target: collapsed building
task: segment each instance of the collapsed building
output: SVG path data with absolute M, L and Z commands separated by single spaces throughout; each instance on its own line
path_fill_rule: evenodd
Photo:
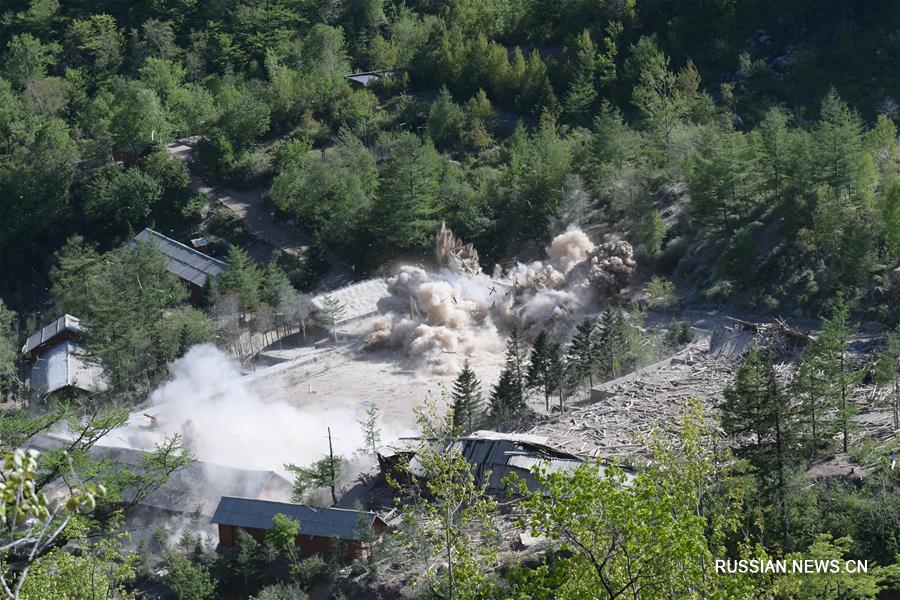
M 512 490 L 510 475 L 520 479 L 528 491 L 539 489 L 540 485 L 534 474 L 535 469 L 546 473 L 571 472 L 584 462 L 579 456 L 549 445 L 549 439 L 544 436 L 481 430 L 455 440 L 423 440 L 419 438 L 405 438 L 393 444 L 379 448 L 377 454 L 380 469 L 383 475 L 402 481 L 426 476 L 416 453 L 423 443 L 434 452 L 459 452 L 469 464 L 477 485 L 485 485 L 491 492 L 502 493 Z
M 222 496 L 238 496 L 277 501 L 290 499 L 293 489 L 292 483 L 278 473 L 270 470 L 245 469 L 201 460 L 195 460 L 183 468 L 173 471 L 167 478 L 165 483 L 145 495 L 137 496 L 138 490 L 128 488 L 121 490 L 123 502 L 134 505 L 129 512 L 129 522 L 134 523 L 145 522 L 149 527 L 154 521 L 168 519 L 174 516 L 195 516 L 212 517 Z M 128 474 L 148 474 L 147 451 L 138 449 L 97 443 L 90 448 L 90 456 L 112 472 L 122 470 Z M 27 447 L 43 452 L 65 450 L 73 442 L 70 438 L 58 435 L 42 434 L 31 439 Z

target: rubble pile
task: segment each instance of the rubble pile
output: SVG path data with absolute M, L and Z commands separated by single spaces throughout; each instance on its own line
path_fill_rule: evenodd
M 465 244 L 460 240 L 456 238 L 451 229 L 442 222 L 441 227 L 436 236 L 435 244 L 436 258 L 437 262 L 440 267 L 449 269 L 457 274 L 472 276 L 481 272 L 481 268 L 478 253 L 472 243 Z
M 717 357 L 691 346 L 674 357 L 644 368 L 636 372 L 594 387 L 588 404 L 568 409 L 563 413 L 530 429 L 529 433 L 547 436 L 555 446 L 583 457 L 601 457 L 615 462 L 638 463 L 646 456 L 647 444 L 655 433 L 676 433 L 680 426 L 680 416 L 689 400 L 697 397 L 705 410 L 713 410 L 727 385 L 731 383 L 736 364 L 733 359 Z

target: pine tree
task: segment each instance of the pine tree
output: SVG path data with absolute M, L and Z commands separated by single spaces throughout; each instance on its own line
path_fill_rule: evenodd
M 507 341 L 506 363 L 492 392 L 490 400 L 491 404 L 491 416 L 498 423 L 522 412 L 525 407 L 524 387 L 526 374 L 525 365 L 525 343 L 521 330 L 514 326 Z
M 524 337 L 521 330 L 517 326 L 513 328 L 507 341 L 506 363 L 505 368 L 511 372 L 516 386 L 519 391 L 519 400 L 518 404 L 524 405 L 524 393 L 526 373 L 526 361 L 527 351 Z
M 376 403 L 369 400 L 365 401 L 366 408 L 365 419 L 358 422 L 362 430 L 364 441 L 364 445 L 360 450 L 374 454 L 376 453 L 378 445 L 381 440 L 381 431 L 378 425 L 378 420 L 380 411 Z
M 691 196 L 690 213 L 696 223 L 730 233 L 746 207 L 751 189 L 748 183 L 749 146 L 743 133 L 734 131 L 729 127 L 714 125 L 701 129 L 696 148 L 687 161 L 687 183 Z
M 838 197 L 859 200 L 875 183 L 874 173 L 870 172 L 870 162 L 866 161 L 861 118 L 856 114 L 832 87 L 823 99 L 820 110 L 820 119 L 816 127 L 814 137 L 820 172 L 825 183 L 832 188 Z
M 879 353 L 875 371 L 875 379 L 880 384 L 890 386 L 892 390 L 890 405 L 892 410 L 894 430 L 900 432 L 900 327 L 894 331 L 888 334 L 885 344 Z
M 808 441 L 808 453 L 811 458 L 817 458 L 819 448 L 830 436 L 823 425 L 824 415 L 827 409 L 827 389 L 828 383 L 823 378 L 822 369 L 815 344 L 810 344 L 801 355 L 799 367 L 791 383 L 792 391 L 800 401 L 804 418 L 808 427 L 806 434 Z
M 227 257 L 228 266 L 218 278 L 217 283 L 219 293 L 225 296 L 232 295 L 239 298 L 241 309 L 243 313 L 254 310 L 260 300 L 260 290 L 262 278 L 260 271 L 245 252 L 236 246 L 232 246 L 229 250 Z
M 452 393 L 453 425 L 454 431 L 468 433 L 474 430 L 476 420 L 481 409 L 482 397 L 479 381 L 475 373 L 471 368 L 468 360 L 466 360 L 462 369 L 455 380 Z
M 326 295 L 321 299 L 316 315 L 318 321 L 327 328 L 335 342 L 337 341 L 337 333 L 336 328 L 337 322 L 341 320 L 346 311 L 346 305 L 336 298 L 330 295 Z
M 490 415 L 491 419 L 494 423 L 499 424 L 507 420 L 516 414 L 517 408 L 521 402 L 522 392 L 521 387 L 517 386 L 513 372 L 505 368 L 501 373 L 491 393 L 490 400 Z
M 629 317 L 621 309 L 607 308 L 601 315 L 598 322 L 596 335 L 597 345 L 596 353 L 599 360 L 598 372 L 607 379 L 613 379 L 636 366 L 643 357 L 644 352 L 641 346 L 641 334 L 639 328 L 631 321 L 640 319 L 639 313 Z
M 861 373 L 853 371 L 848 351 L 849 338 L 855 331 L 855 326 L 849 322 L 850 306 L 840 293 L 832 302 L 830 317 L 823 320 L 823 330 L 814 344 L 814 353 L 819 364 L 822 379 L 826 384 L 825 393 L 830 406 L 834 409 L 836 416 L 836 428 L 841 434 L 843 451 L 847 452 L 849 448 L 849 436 L 853 426 L 852 418 L 856 407 L 849 402 L 849 389 L 859 381 Z
M 759 148 L 757 153 L 762 173 L 761 181 L 774 206 L 780 205 L 789 174 L 789 141 L 788 117 L 786 113 L 778 108 L 772 108 L 767 112 L 758 129 Z
M 782 391 L 775 372 L 772 351 L 753 348 L 737 371 L 733 386 L 725 390 L 723 403 L 721 407 L 723 428 L 727 434 L 744 443 L 735 453 L 746 458 L 759 470 L 764 481 L 769 473 L 776 473 L 775 490 L 764 484 L 775 497 L 781 529 L 783 551 L 787 551 L 789 544 L 789 525 L 786 501 L 788 461 L 795 436 L 795 416 L 791 409 L 789 397 Z
M 568 366 L 568 373 L 574 385 L 578 385 L 587 378 L 589 387 L 594 387 L 594 373 L 597 369 L 597 364 L 599 357 L 597 342 L 597 320 L 592 317 L 586 317 L 575 329 L 575 335 L 573 335 L 566 353 L 566 362 Z
M 526 383 L 529 388 L 538 389 L 544 394 L 546 411 L 550 412 L 549 399 L 551 392 L 559 386 L 560 382 L 561 368 L 560 345 L 552 341 L 545 329 L 539 333 L 533 345 L 526 377 Z
M 597 331 L 597 320 L 588 316 L 579 324 L 567 350 L 567 363 L 573 379 L 576 384 L 587 378 L 590 387 L 593 387 L 593 376 L 597 366 L 598 358 L 598 349 L 596 337 Z

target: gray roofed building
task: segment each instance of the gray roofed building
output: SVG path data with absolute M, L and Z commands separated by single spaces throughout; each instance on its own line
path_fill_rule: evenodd
M 107 383 L 103 376 L 103 372 L 100 366 L 85 359 L 85 350 L 72 340 L 61 340 L 43 351 L 31 366 L 29 377 L 32 387 L 43 396 L 47 395 L 62 389 L 72 388 L 89 392 L 98 392 L 107 389 Z
M 140 501 L 140 506 L 170 513 L 198 514 L 209 517 L 214 514 L 222 497 L 231 495 L 279 501 L 290 498 L 293 487 L 289 481 L 274 471 L 245 469 L 198 460 L 186 467 L 172 473 L 164 485 L 155 490 Z M 108 469 L 124 469 L 139 473 L 144 472 L 146 451 L 132 448 L 95 444 L 89 451 L 94 460 L 109 461 Z M 43 434 L 31 439 L 28 447 L 42 452 L 66 447 L 71 441 L 62 436 Z M 123 493 L 126 502 L 134 498 L 126 488 Z
M 78 318 L 65 314 L 28 338 L 22 349 L 23 355 L 28 361 L 26 378 L 37 393 L 43 396 L 65 389 L 75 389 L 90 392 L 96 392 L 108 389 L 101 366 L 86 359 L 86 350 L 77 342 L 85 330 Z
M 373 512 L 331 508 L 317 508 L 299 504 L 223 496 L 211 520 L 218 528 L 220 545 L 225 548 L 232 548 L 239 543 L 239 532 L 243 531 L 258 541 L 264 540 L 268 530 L 272 528 L 275 515 L 282 514 L 299 522 L 299 530 L 295 539 L 295 545 L 300 555 L 341 553 L 347 559 L 351 560 L 368 554 L 372 542 L 377 541 L 387 528 L 386 523 Z
M 274 515 L 283 514 L 300 522 L 300 531 L 302 535 L 331 538 L 335 537 L 345 540 L 358 540 L 362 537 L 360 529 L 361 517 L 365 518 L 368 526 L 372 527 L 378 517 L 372 512 L 333 508 L 315 508 L 308 505 L 224 496 L 210 521 L 215 524 L 231 525 L 251 529 L 271 529 Z
M 150 229 L 144 229 L 132 240 L 131 244 L 148 243 L 154 246 L 168 258 L 167 270 L 194 288 L 202 289 L 206 283 L 208 277 L 216 278 L 224 271 L 227 266 L 225 262 L 211 257 L 201 252 Z
M 433 450 L 460 453 L 469 464 L 478 484 L 485 483 L 490 490 L 501 491 L 508 489 L 507 476 L 512 473 L 523 479 L 528 490 L 539 489 L 540 485 L 531 469 L 538 468 L 548 473 L 573 471 L 584 461 L 577 455 L 549 446 L 545 437 L 527 434 L 507 433 L 482 430 L 454 441 L 448 440 L 434 440 L 429 442 Z M 404 446 L 385 450 L 379 449 L 379 463 L 384 473 L 395 468 L 403 453 L 409 461 L 408 472 L 415 477 L 427 477 L 419 458 L 414 456 L 415 448 L 410 439 Z M 396 460 L 391 453 L 397 454 Z
M 70 315 L 65 314 L 29 337 L 22 349 L 22 353 L 27 357 L 39 352 L 47 347 L 61 337 L 68 337 L 75 338 L 79 337 L 85 331 L 79 319 Z
M 533 490 L 539 486 L 531 471 L 533 467 L 543 468 L 549 472 L 573 471 L 583 460 L 573 454 L 550 447 L 546 443 L 546 438 L 532 435 L 504 433 L 489 431 L 478 431 L 451 444 L 449 450 L 459 451 L 472 467 L 474 475 L 479 482 L 486 481 L 490 489 L 501 490 L 506 488 L 505 478 L 512 472 L 524 480 L 528 489 Z

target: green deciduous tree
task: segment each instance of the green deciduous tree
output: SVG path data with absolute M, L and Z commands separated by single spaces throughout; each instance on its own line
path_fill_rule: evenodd
M 116 80 L 113 89 L 111 112 L 109 116 L 113 149 L 137 157 L 151 144 L 164 142 L 168 136 L 169 127 L 166 118 L 166 113 L 156 92 L 143 86 L 140 82 L 128 80 Z
M 354 262 L 360 261 L 360 253 L 370 240 L 364 229 L 372 206 L 378 185 L 378 173 L 373 156 L 360 141 L 347 130 L 341 130 L 336 147 L 320 158 L 309 158 L 308 147 L 303 145 L 290 151 L 290 156 L 284 156 L 284 171 L 276 178 L 271 191 L 272 199 L 279 208 L 296 216 L 300 222 L 313 231 L 320 242 Z
M 547 564 L 536 569 L 531 580 L 517 589 L 524 597 L 587 598 L 703 597 L 708 598 L 751 597 L 764 590 L 765 581 L 745 575 L 715 575 L 711 568 L 714 558 L 721 556 L 726 538 L 740 525 L 740 499 L 732 499 L 724 515 L 709 503 L 720 475 L 703 441 L 705 430 L 698 407 L 684 416 L 678 443 L 670 446 L 657 443 L 651 467 L 631 477 L 618 468 L 590 460 L 572 471 L 534 471 L 541 488 L 527 494 L 522 504 L 525 516 L 522 524 L 560 544 L 564 552 L 553 567 L 562 571 L 552 578 Z
M 155 178 L 139 169 L 132 168 L 124 169 L 116 165 L 110 165 L 100 169 L 85 188 L 84 216 L 96 227 L 113 237 L 138 231 L 146 225 L 152 210 L 162 197 L 163 189 Z
M 211 342 L 214 337 L 214 325 L 211 319 L 202 311 L 189 306 L 180 306 L 167 312 L 165 317 L 160 325 L 160 353 L 165 360 L 170 361 L 183 356 L 192 346 Z
M 95 80 L 102 80 L 116 73 L 122 63 L 125 40 L 113 17 L 107 14 L 95 14 L 85 19 L 76 19 L 71 21 L 66 37 L 67 60 L 75 67 L 84 66 Z
M 111 598 L 130 600 L 137 598 L 136 593 L 128 589 L 137 577 L 137 565 L 141 556 L 126 548 L 129 538 L 128 534 L 113 534 L 91 532 L 81 521 L 69 525 L 66 530 L 67 543 L 64 548 L 58 547 L 41 556 L 34 562 L 19 596 L 19 600 L 45 600 L 49 598 L 61 600 L 104 600 Z
M 0 255 L 10 269 L 18 261 L 27 260 L 28 252 L 34 249 L 43 232 L 64 220 L 70 209 L 70 187 L 74 179 L 76 162 L 78 158 L 77 148 L 65 123 L 57 118 L 48 118 L 36 129 L 30 142 L 16 145 L 11 156 L 0 161 L 0 189 L 6 190 L 0 197 L 0 212 L 5 215 L 4 227 L 0 229 Z
M 206 566 L 176 552 L 169 552 L 166 558 L 167 573 L 165 578 L 166 582 L 180 600 L 211 600 L 216 597 L 216 584 Z
M 48 67 L 55 63 L 55 56 L 61 49 L 60 45 L 55 43 L 45 44 L 30 34 L 25 33 L 16 35 L 10 38 L 3 56 L 4 64 L 2 71 L 4 75 L 12 84 L 22 88 L 31 80 L 43 79 L 46 75 Z
M 446 570 L 423 569 L 416 579 L 417 585 L 425 584 L 442 597 L 458 600 L 472 600 L 489 597 L 492 587 L 488 573 L 497 566 L 497 503 L 486 493 L 487 481 L 477 481 L 471 467 L 460 451 L 453 448 L 452 439 L 447 450 L 434 448 L 428 439 L 442 439 L 453 430 L 453 417 L 450 411 L 438 418 L 434 402 L 426 399 L 425 406 L 417 409 L 417 417 L 422 433 L 422 440 L 415 452 L 427 495 L 416 489 L 405 490 L 416 500 L 404 513 L 406 532 L 401 538 L 407 552 L 413 560 L 427 564 L 437 558 L 447 565 Z
M 850 537 L 834 538 L 830 533 L 818 534 L 815 541 L 805 551 L 792 553 L 784 557 L 788 562 L 804 560 L 825 561 L 836 561 L 843 567 L 836 572 L 801 574 L 795 574 L 777 578 L 777 588 L 778 597 L 788 597 L 800 600 L 812 600 L 820 598 L 871 599 L 877 598 L 883 587 L 881 583 L 882 570 L 874 565 L 865 572 L 849 572 L 845 566 L 850 554 L 853 541 Z
M 261 93 L 251 85 L 239 80 L 227 81 L 220 87 L 216 98 L 220 107 L 220 112 L 216 124 L 225 134 L 235 150 L 242 150 L 255 139 L 269 130 L 270 120 L 270 110 L 268 105 L 263 101 Z
M 39 452 L 32 450 L 26 451 L 18 449 L 3 456 L 4 484 L 0 490 L 0 524 L 4 533 L 0 537 L 0 557 L 2 564 L 0 571 L 0 593 L 9 600 L 19 600 L 28 581 L 31 569 L 35 568 L 39 577 L 30 589 L 36 592 L 23 596 L 32 599 L 47 597 L 40 595 L 42 582 L 46 581 L 45 568 L 49 567 L 49 559 L 39 563 L 34 560 L 50 550 L 75 516 L 80 512 L 93 512 L 98 497 L 102 497 L 105 492 L 102 486 L 88 485 L 80 487 L 64 486 L 61 497 L 55 504 L 51 504 L 39 483 Z M 18 563 L 14 573 L 8 566 L 14 560 Z M 77 480 L 69 467 L 69 481 Z M 65 598 L 79 597 L 74 594 Z

